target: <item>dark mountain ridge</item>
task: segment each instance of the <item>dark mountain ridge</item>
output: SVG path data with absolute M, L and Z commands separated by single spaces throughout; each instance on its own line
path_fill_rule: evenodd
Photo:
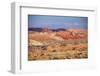
M 43 32 L 43 29 L 45 28 L 28 28 L 28 31 L 34 31 L 39 32 Z M 56 29 L 47 29 L 52 31 L 55 32 L 61 31 L 65 31 L 67 30 L 63 28 L 60 28 Z

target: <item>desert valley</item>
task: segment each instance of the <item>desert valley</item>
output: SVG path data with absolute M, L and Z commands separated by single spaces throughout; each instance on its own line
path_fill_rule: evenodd
M 57 29 L 43 28 L 29 28 L 28 35 L 28 59 L 29 61 L 36 60 L 47 60 L 62 59 L 81 59 L 88 58 L 88 40 L 87 42 L 88 34 L 87 29 L 67 29 L 61 28 Z

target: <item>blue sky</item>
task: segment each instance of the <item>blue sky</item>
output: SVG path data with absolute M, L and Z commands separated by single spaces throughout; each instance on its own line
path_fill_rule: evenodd
M 88 17 L 76 17 L 72 16 L 74 17 L 70 16 L 54 16 L 40 15 L 28 15 L 28 27 L 31 28 L 41 28 L 48 27 L 52 29 L 64 28 L 67 29 L 87 29 L 88 27 Z

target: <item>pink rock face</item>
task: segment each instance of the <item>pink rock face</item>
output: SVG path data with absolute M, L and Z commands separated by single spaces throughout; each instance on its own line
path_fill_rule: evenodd
M 72 29 L 74 30 L 71 29 L 67 31 L 63 31 L 57 32 L 56 36 L 60 36 L 62 38 L 66 40 L 71 39 L 83 39 L 87 38 L 87 31 L 82 29 Z
M 70 29 L 65 31 L 53 32 L 54 31 L 50 32 L 47 31 L 43 32 L 39 32 L 33 33 L 35 32 L 31 33 L 33 32 L 29 33 L 29 38 L 35 40 L 39 40 L 37 41 L 41 40 L 45 41 L 43 40 L 61 40 L 59 41 L 64 40 L 77 39 L 87 39 L 87 30 L 81 29 Z

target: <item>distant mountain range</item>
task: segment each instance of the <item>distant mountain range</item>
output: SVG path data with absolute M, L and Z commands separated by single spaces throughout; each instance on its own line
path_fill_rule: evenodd
M 43 32 L 44 28 L 28 28 L 29 31 L 34 31 L 39 32 Z M 62 28 L 58 28 L 60 29 L 47 29 L 49 30 L 57 32 L 60 31 L 66 31 L 66 29 Z

